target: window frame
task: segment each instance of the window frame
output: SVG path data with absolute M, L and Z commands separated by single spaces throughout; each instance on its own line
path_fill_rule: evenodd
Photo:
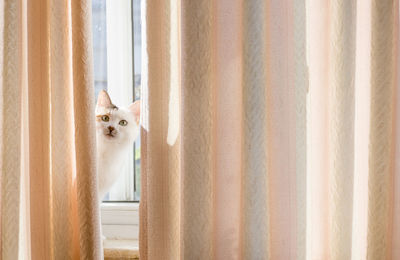
M 121 203 L 115 202 L 117 203 L 102 203 L 101 208 L 101 213 L 102 231 L 104 236 L 109 240 L 138 240 L 139 230 L 139 203 L 133 202 L 129 202 Z

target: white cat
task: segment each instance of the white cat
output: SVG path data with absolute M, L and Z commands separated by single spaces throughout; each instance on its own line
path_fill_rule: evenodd
M 96 108 L 96 126 L 98 175 L 98 192 L 99 200 L 101 201 L 116 181 L 120 175 L 122 167 L 124 163 L 124 154 L 128 153 L 130 149 L 133 149 L 133 143 L 139 133 L 140 101 L 136 101 L 126 108 L 121 108 L 114 105 L 106 91 L 103 90 L 99 93 Z

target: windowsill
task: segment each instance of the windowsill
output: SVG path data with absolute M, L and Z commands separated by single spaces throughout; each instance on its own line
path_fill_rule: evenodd
M 101 203 L 101 211 L 102 233 L 106 238 L 103 243 L 105 259 L 138 259 L 139 253 L 138 249 L 139 223 L 139 203 L 125 202 L 120 202 L 112 203 Z
M 107 238 L 103 243 L 105 260 L 121 259 L 128 260 L 139 259 L 138 237 L 139 211 L 139 203 L 126 202 L 120 203 L 121 202 L 115 203 L 110 202 L 101 204 L 101 213 L 102 227 L 104 234 Z
M 101 205 L 101 210 L 133 210 L 138 211 L 139 207 L 139 203 L 137 202 L 102 202 Z
M 134 260 L 139 259 L 139 254 L 138 241 L 136 240 L 116 240 L 114 239 L 110 240 L 106 239 L 103 244 L 104 248 L 104 259 L 106 260 L 119 259 Z

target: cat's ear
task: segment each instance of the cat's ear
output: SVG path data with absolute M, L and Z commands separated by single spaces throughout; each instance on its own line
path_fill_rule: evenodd
M 129 104 L 128 110 L 132 112 L 135 117 L 136 123 L 139 124 L 140 116 L 140 100 L 136 100 L 135 102 L 130 105 Z
M 97 106 L 104 107 L 112 107 L 113 105 L 110 98 L 108 94 L 105 90 L 101 90 L 99 94 L 98 93 Z

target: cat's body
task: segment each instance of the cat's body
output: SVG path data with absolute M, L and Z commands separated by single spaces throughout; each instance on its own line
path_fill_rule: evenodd
M 100 91 L 96 108 L 96 128 L 98 173 L 98 192 L 99 200 L 101 201 L 116 181 L 120 175 L 121 171 L 126 159 L 126 155 L 133 147 L 133 143 L 139 133 L 139 126 L 140 104 L 138 100 L 126 108 L 120 108 L 112 104 L 112 103 L 106 91 Z

